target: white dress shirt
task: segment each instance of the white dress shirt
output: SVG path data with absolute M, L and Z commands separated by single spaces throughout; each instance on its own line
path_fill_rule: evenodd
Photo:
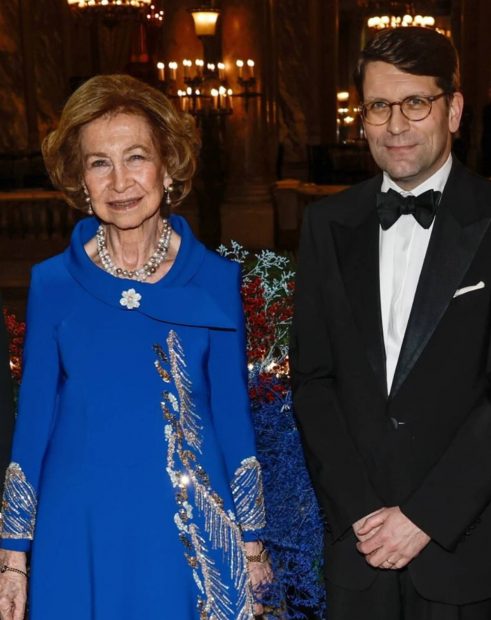
M 381 308 L 386 360 L 387 388 L 390 394 L 393 379 L 420 275 L 434 223 L 427 230 L 420 226 L 412 215 L 401 215 L 395 224 L 385 231 L 380 228 L 379 245 L 379 263 Z M 403 190 L 384 172 L 381 192 L 387 192 L 390 188 L 405 196 L 410 195 L 418 196 L 428 190 L 443 191 L 452 166 L 452 159 L 450 154 L 444 165 L 434 174 L 421 184 L 409 192 Z

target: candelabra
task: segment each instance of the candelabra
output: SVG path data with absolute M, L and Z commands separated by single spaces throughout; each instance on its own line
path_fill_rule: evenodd
M 189 112 L 198 117 L 202 115 L 214 115 L 225 116 L 231 114 L 234 109 L 234 101 L 240 99 L 244 101 L 244 109 L 248 110 L 249 100 L 260 95 L 256 89 L 255 64 L 252 59 L 243 60 L 238 58 L 233 66 L 223 62 L 211 63 L 202 59 L 193 60 L 184 59 L 180 62 L 173 60 L 166 63 L 159 61 L 156 66 L 159 87 L 170 97 L 178 100 L 180 109 Z M 238 87 L 234 90 L 231 86 L 235 81 Z

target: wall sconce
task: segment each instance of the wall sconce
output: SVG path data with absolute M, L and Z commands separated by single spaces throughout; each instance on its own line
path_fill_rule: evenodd
M 218 9 L 212 7 L 202 6 L 202 7 L 189 10 L 194 20 L 195 32 L 198 37 L 211 36 L 215 36 L 217 21 L 221 11 Z
M 349 105 L 350 92 L 346 91 L 340 91 L 336 93 L 337 105 L 337 116 L 336 121 L 337 129 L 336 133 L 337 137 L 337 142 L 344 143 L 350 141 L 351 128 L 357 120 L 356 116 L 357 114 L 357 110 Z

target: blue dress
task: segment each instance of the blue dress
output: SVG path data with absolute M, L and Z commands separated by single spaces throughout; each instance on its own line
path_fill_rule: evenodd
M 154 285 L 115 278 L 93 264 L 83 246 L 95 234 L 98 223 L 93 217 L 79 222 L 67 251 L 34 267 L 28 305 L 28 325 L 18 417 L 3 503 L 2 548 L 31 552 L 30 620 L 249 620 L 253 618 L 243 541 L 257 539 L 264 522 L 261 474 L 255 454 L 254 435 L 249 413 L 239 267 L 209 251 L 195 239 L 183 218 L 173 215 L 170 222 L 183 241 L 169 274 Z

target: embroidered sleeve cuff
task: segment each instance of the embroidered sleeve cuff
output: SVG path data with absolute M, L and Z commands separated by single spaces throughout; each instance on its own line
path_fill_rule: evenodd
M 243 532 L 260 530 L 266 526 L 265 515 L 262 476 L 260 465 L 255 457 L 250 457 L 243 460 L 234 475 L 231 485 L 232 492 L 238 519 Z
M 36 493 L 34 489 L 27 479 L 20 465 L 12 462 L 7 469 L 2 506 L 2 514 L 1 537 L 4 541 L 11 540 L 33 540 L 36 515 L 37 501 Z

